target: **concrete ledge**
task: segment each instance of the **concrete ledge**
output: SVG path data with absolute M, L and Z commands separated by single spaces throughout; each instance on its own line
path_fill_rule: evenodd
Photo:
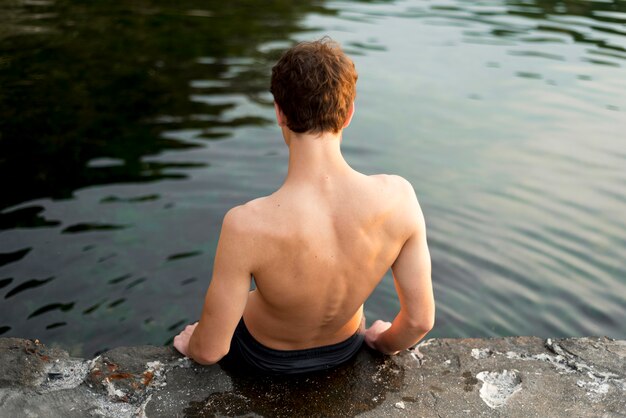
M 170 347 L 122 347 L 111 350 L 91 360 L 72 358 L 64 351 L 47 347 L 37 341 L 0 337 L 0 417 L 77 417 L 270 416 L 355 416 L 376 417 L 387 416 L 456 417 L 495 416 L 518 417 L 626 417 L 626 341 L 601 338 L 538 339 L 532 336 L 488 339 L 431 339 L 396 357 L 384 357 L 365 349 L 350 363 L 326 373 L 282 378 L 236 376 L 218 366 L 203 367 L 181 357 Z

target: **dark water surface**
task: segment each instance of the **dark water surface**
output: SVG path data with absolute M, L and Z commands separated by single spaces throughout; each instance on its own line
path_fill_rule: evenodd
M 344 155 L 355 168 L 366 173 L 395 172 L 413 182 L 427 219 L 438 312 L 434 337 L 522 335 L 555 336 L 605 335 L 626 339 L 626 1 L 380 1 L 376 2 L 140 1 L 0 1 L 0 335 L 36 338 L 85 355 L 123 344 L 164 344 L 186 323 L 198 317 L 210 274 L 221 218 L 229 207 L 276 190 L 286 173 L 287 151 L 273 122 L 272 98 L 268 91 L 269 70 L 281 51 L 296 41 L 330 35 L 342 43 L 359 69 L 357 115 L 344 136 Z M 398 307 L 391 280 L 387 276 L 366 306 L 368 316 L 392 319 Z

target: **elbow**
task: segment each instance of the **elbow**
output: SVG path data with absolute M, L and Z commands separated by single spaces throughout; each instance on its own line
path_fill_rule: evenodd
M 221 360 L 228 352 L 228 350 L 203 350 L 190 344 L 189 357 L 199 364 L 204 365 L 211 365 L 215 364 Z
M 215 364 L 221 360 L 227 353 L 222 354 L 220 353 L 189 353 L 191 358 L 197 363 L 201 365 L 211 365 Z
M 426 334 L 431 331 L 434 327 L 435 319 L 434 314 L 427 317 L 422 318 L 410 319 L 408 321 L 408 327 L 415 332 L 421 334 Z
M 420 322 L 413 325 L 410 327 L 416 331 L 416 333 L 422 334 L 426 334 L 432 330 L 434 326 L 434 321 L 423 321 L 425 322 Z

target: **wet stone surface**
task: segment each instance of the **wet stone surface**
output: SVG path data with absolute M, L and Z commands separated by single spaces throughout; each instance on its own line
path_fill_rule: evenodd
M 401 391 L 405 370 L 390 359 L 363 350 L 352 362 L 327 372 L 291 377 L 251 377 L 231 375 L 232 387 L 229 391 L 215 392 L 200 401 L 193 401 L 183 411 L 185 415 L 201 417 L 219 415 L 253 415 L 280 417 L 307 416 L 317 416 L 334 417 L 355 416 L 360 413 L 374 409 L 385 401 L 387 393 Z
M 170 347 L 122 347 L 111 350 L 91 360 L 71 358 L 65 352 L 34 341 L 11 338 L 0 339 L 0 417 L 28 416 L 57 417 L 173 417 L 256 416 L 279 417 L 303 416 L 322 417 L 441 416 L 572 417 L 626 417 L 626 342 L 602 338 L 543 339 L 531 337 L 509 337 L 490 339 L 437 339 L 425 341 L 418 348 L 394 357 L 381 356 L 364 348 L 350 363 L 327 372 L 291 377 L 261 377 L 243 376 L 219 366 L 203 367 L 183 358 Z

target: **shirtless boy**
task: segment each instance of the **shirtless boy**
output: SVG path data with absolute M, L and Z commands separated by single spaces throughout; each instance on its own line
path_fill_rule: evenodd
M 405 179 L 392 175 L 364 175 L 352 169 L 341 155 L 342 133 L 353 117 L 357 74 L 353 63 L 334 42 L 324 39 L 316 42 L 301 43 L 286 51 L 272 70 L 271 87 L 275 102 L 276 117 L 289 152 L 288 173 L 283 185 L 274 193 L 234 208 L 225 215 L 215 257 L 213 274 L 199 322 L 188 326 L 174 339 L 175 349 L 201 364 L 214 364 L 224 357 L 234 359 L 240 367 L 267 373 L 298 373 L 325 369 L 345 362 L 357 352 L 363 341 L 372 348 L 386 354 L 393 355 L 416 344 L 434 325 L 434 310 L 430 258 L 426 239 L 425 222 L 413 188 Z M 362 306 L 391 266 L 401 309 L 392 323 L 377 320 L 366 330 Z M 257 288 L 250 292 L 252 277 Z

